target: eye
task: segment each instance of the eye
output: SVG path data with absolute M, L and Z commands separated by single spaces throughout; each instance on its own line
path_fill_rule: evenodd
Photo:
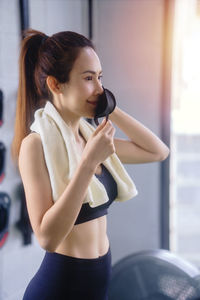
M 89 76 L 84 79 L 88 80 L 92 80 L 92 76 Z
M 84 79 L 88 81 L 91 80 L 92 80 L 92 76 L 89 76 Z M 103 76 L 101 74 L 98 78 L 100 80 L 100 82 Z

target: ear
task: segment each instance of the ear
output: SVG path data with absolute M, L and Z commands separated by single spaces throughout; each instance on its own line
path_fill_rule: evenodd
M 47 76 L 46 82 L 48 87 L 52 93 L 60 94 L 62 92 L 61 85 L 55 77 L 51 76 Z

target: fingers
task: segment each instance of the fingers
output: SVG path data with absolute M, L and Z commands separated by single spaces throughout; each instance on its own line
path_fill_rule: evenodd
M 113 137 L 115 132 L 115 128 L 113 126 L 111 121 L 109 119 L 107 122 L 105 117 L 102 122 L 99 124 L 94 133 L 94 135 L 96 135 L 101 131 L 102 134 L 108 135 L 112 137 Z
M 112 129 L 113 128 L 115 127 L 112 126 L 112 122 L 109 120 L 108 120 L 104 127 L 103 126 L 103 130 L 102 128 L 101 131 L 102 133 L 106 133 Z
M 116 131 L 114 127 L 111 127 L 107 132 L 106 134 L 110 136 L 111 138 L 112 139 L 113 139 L 115 132 Z
M 104 118 L 100 124 L 99 124 L 94 133 L 95 136 L 100 130 L 103 130 L 101 129 L 105 126 L 106 122 L 106 118 Z

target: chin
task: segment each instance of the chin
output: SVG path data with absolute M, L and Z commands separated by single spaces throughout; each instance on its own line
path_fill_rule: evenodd
M 95 115 L 94 113 L 87 113 L 83 115 L 84 118 L 93 119 Z

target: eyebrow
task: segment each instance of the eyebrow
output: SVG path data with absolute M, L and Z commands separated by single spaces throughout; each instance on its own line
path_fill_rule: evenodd
M 89 73 L 96 74 L 96 72 L 91 70 L 87 70 L 81 73 L 82 74 Z M 99 73 L 99 74 L 102 73 L 102 69 Z

